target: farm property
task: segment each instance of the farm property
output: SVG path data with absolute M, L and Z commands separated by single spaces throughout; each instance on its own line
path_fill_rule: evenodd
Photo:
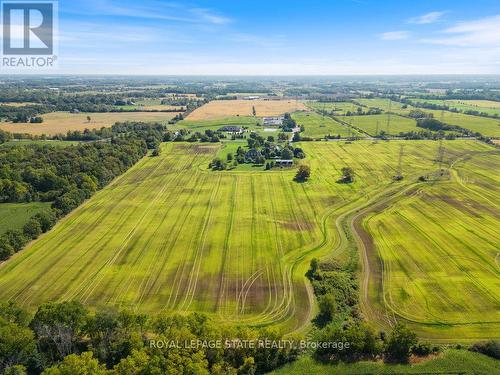
M 166 122 L 177 114 L 173 112 L 118 112 L 96 113 L 77 113 L 73 114 L 68 112 L 54 112 L 42 115 L 44 122 L 35 124 L 27 123 L 0 123 L 0 129 L 14 133 L 24 133 L 36 135 L 47 134 L 45 135 L 65 134 L 69 131 L 82 131 L 85 129 L 99 129 L 103 127 L 109 127 L 118 122 L 133 121 L 156 122 Z M 87 116 L 91 118 L 89 123 Z
M 306 109 L 305 105 L 301 102 L 293 100 L 214 100 L 193 111 L 188 117 L 189 120 L 203 120 L 218 119 L 233 116 L 253 116 L 253 108 L 255 107 L 257 117 L 282 115 L 287 112 L 293 112 L 297 110 L 304 110 Z
M 375 203 L 415 185 L 416 178 L 437 168 L 434 161 L 438 143 L 431 141 L 415 141 L 405 145 L 405 179 L 399 183 L 393 182 L 400 142 L 380 142 L 361 141 L 351 144 L 338 142 L 306 143 L 301 145 L 308 156 L 313 178 L 305 185 L 292 182 L 294 171 L 209 172 L 206 165 L 220 149 L 220 145 L 173 143 L 164 145 L 160 157 L 146 157 L 130 170 L 58 223 L 54 228 L 0 267 L 0 298 L 14 300 L 29 308 L 48 300 L 79 300 L 91 306 L 112 305 L 147 311 L 203 311 L 226 320 L 259 325 L 275 323 L 290 331 L 302 328 L 314 315 L 312 293 L 304 276 L 312 257 L 328 256 L 344 262 L 357 257 L 343 230 L 356 220 L 355 215 L 360 208 L 370 209 Z M 430 337 L 435 328 L 442 337 L 456 336 L 455 323 L 468 328 L 460 331 L 466 339 L 499 320 L 484 304 L 498 295 L 498 282 L 474 288 L 477 303 L 466 304 L 470 322 L 450 319 L 447 325 L 432 326 L 431 311 L 425 311 L 424 294 L 408 290 L 400 313 L 404 316 L 405 306 L 412 303 L 420 308 L 422 320 L 414 327 Z M 479 173 L 498 157 L 492 147 L 475 141 L 445 141 L 447 164 L 474 153 L 474 167 Z M 493 271 L 494 256 L 482 267 L 471 268 L 475 257 L 493 255 L 489 249 L 479 255 L 465 245 L 460 255 L 452 257 L 455 267 L 470 268 L 479 283 L 486 283 Z M 483 231 L 492 231 L 490 216 L 498 203 L 498 194 L 479 197 L 475 191 L 468 197 L 473 210 L 485 220 L 473 216 L 464 220 L 477 220 Z M 429 255 L 428 248 L 417 248 L 421 253 L 419 272 L 430 277 L 436 288 L 445 288 L 451 272 L 435 272 L 431 265 L 437 253 Z M 350 165 L 357 175 L 353 184 L 339 184 L 340 168 Z M 385 307 L 376 305 L 374 316 L 380 325 L 386 324 Z M 453 164 L 452 179 L 465 178 L 464 169 Z M 446 252 L 448 231 L 434 233 L 437 241 L 441 241 Z M 383 257 L 387 256 L 380 239 L 376 239 L 374 244 Z M 441 182 L 429 187 L 428 194 L 434 195 Z M 376 270 L 369 268 L 368 279 L 377 278 Z M 412 213 L 411 205 L 401 210 L 409 217 Z M 494 182 L 478 178 L 478 185 Z M 452 307 L 459 309 L 463 304 L 458 300 Z M 425 219 L 419 218 L 419 225 L 425 226 Z M 390 278 L 387 285 L 398 287 Z M 478 241 L 474 236 L 464 241 Z M 353 235 L 362 236 L 356 229 Z

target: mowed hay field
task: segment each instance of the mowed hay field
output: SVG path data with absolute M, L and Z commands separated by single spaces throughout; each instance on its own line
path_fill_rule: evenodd
M 320 138 L 329 135 L 335 136 L 338 135 L 345 137 L 349 135 L 360 135 L 357 131 L 353 129 L 349 132 L 349 127 L 338 122 L 327 116 L 323 116 L 314 112 L 296 112 L 291 116 L 297 123 L 297 125 L 304 125 L 305 131 L 301 133 L 301 136 L 316 138 Z
M 67 112 L 54 112 L 42 115 L 44 122 L 39 124 L 23 123 L 0 123 L 0 129 L 14 133 L 26 133 L 36 135 L 46 134 L 47 135 L 64 134 L 68 131 L 82 131 L 86 129 L 99 129 L 103 127 L 109 127 L 118 122 L 132 121 L 155 122 L 166 122 L 177 114 L 173 112 L 118 112 L 96 113 L 80 113 L 74 114 Z M 90 123 L 87 119 L 88 115 L 91 119 Z
M 388 114 L 382 114 L 378 115 L 374 115 L 352 116 L 342 117 L 341 120 L 358 128 L 372 136 L 377 135 L 377 126 L 379 135 L 383 130 L 386 134 L 397 135 L 402 132 L 418 131 L 423 129 L 417 127 L 415 120 L 393 114 L 389 116 Z
M 305 105 L 301 102 L 293 100 L 214 100 L 198 108 L 187 117 L 188 120 L 204 120 L 217 119 L 235 116 L 253 116 L 253 108 L 255 107 L 257 117 L 274 116 L 283 115 L 284 113 L 297 111 L 306 109 Z
M 54 228 L 0 266 L 0 298 L 14 300 L 24 306 L 33 308 L 42 302 L 50 300 L 79 300 L 93 307 L 107 305 L 130 308 L 145 312 L 174 311 L 202 311 L 224 320 L 256 325 L 273 324 L 290 331 L 301 328 L 314 316 L 313 297 L 305 276 L 311 257 L 335 257 L 339 262 L 348 261 L 353 249 L 346 241 L 343 220 L 349 212 L 370 204 L 387 191 L 399 191 L 419 175 L 435 168 L 434 158 L 439 143 L 430 141 L 406 142 L 405 169 L 413 175 L 400 183 L 393 182 L 401 142 L 382 142 L 360 141 L 349 144 L 342 142 L 305 142 L 300 145 L 308 156 L 304 161 L 312 166 L 312 180 L 303 184 L 293 182 L 294 170 L 216 172 L 208 171 L 207 166 L 222 146 L 179 143 L 164 144 L 160 157 L 147 157 L 58 223 Z M 489 153 L 492 147 L 473 141 L 446 141 L 447 157 L 451 160 L 473 153 Z M 353 184 L 337 184 L 343 166 L 352 166 L 357 177 Z
M 364 227 L 374 240 L 368 244 L 368 252 L 378 252 L 382 264 L 372 258 L 370 301 L 386 319 L 401 318 L 420 331 L 424 337 L 433 339 L 448 338 L 443 333 L 452 331 L 456 339 L 471 340 L 485 338 L 497 338 L 500 331 L 500 222 L 500 174 L 493 172 L 500 170 L 500 152 L 493 151 L 486 153 L 474 154 L 453 163 L 450 179 L 436 184 L 424 184 L 406 193 L 399 199 L 390 201 L 367 215 L 364 222 Z

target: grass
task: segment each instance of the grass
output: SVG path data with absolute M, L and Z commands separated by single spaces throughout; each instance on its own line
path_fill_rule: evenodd
M 273 325 L 288 331 L 303 330 L 315 314 L 314 299 L 305 275 L 312 257 L 334 257 L 342 262 L 353 256 L 351 243 L 344 232 L 344 219 L 387 194 L 414 185 L 417 176 L 436 168 L 434 160 L 439 143 L 431 141 L 405 142 L 405 172 L 409 177 L 399 183 L 393 182 L 401 141 L 380 142 L 358 141 L 351 144 L 340 142 L 305 142 L 298 145 L 305 150 L 312 172 L 312 180 L 302 184 L 293 181 L 295 169 L 264 171 L 256 170 L 212 172 L 206 166 L 221 149 L 219 144 L 164 143 L 160 157 L 147 157 L 58 223 L 54 228 L 0 267 L 0 299 L 11 299 L 31 309 L 45 301 L 77 299 L 92 307 L 109 306 L 129 308 L 145 312 L 174 311 L 178 312 L 201 311 L 222 320 L 254 325 Z M 493 148 L 477 141 L 444 141 L 448 161 L 472 154 L 489 153 Z M 353 184 L 337 184 L 343 166 L 351 166 L 357 175 Z M 452 337 L 452 327 L 444 333 Z M 463 248 L 471 255 L 475 249 Z
M 78 144 L 81 142 L 75 141 L 70 141 L 48 140 L 36 140 L 22 139 L 20 140 L 13 140 L 0 144 L 0 147 L 10 147 L 24 145 L 47 145 L 61 147 L 65 147 Z
M 448 124 L 455 125 L 480 133 L 485 136 L 492 137 L 500 137 L 500 119 L 495 119 L 452 112 L 448 111 L 432 110 L 421 108 L 421 110 L 433 114 L 435 118 Z M 367 106 L 381 109 L 385 111 L 389 110 L 389 99 L 357 99 L 357 101 Z M 408 106 L 404 109 L 401 107 L 404 105 L 398 102 L 391 101 L 391 112 L 401 115 L 408 115 L 411 110 L 416 108 Z M 421 101 L 429 101 L 423 99 Z
M 306 102 L 306 105 L 310 108 L 316 111 L 326 111 L 329 113 L 334 112 L 333 115 L 345 115 L 349 111 L 355 114 L 359 106 L 351 102 Z
M 361 362 L 353 364 L 339 364 L 335 365 L 319 363 L 310 357 L 301 357 L 299 360 L 271 373 L 274 375 L 300 375 L 304 374 L 317 375 L 329 374 L 344 375 L 372 375 L 419 374 L 421 375 L 426 374 L 430 375 L 447 374 L 451 375 L 458 374 L 470 375 L 481 374 L 494 374 L 498 372 L 498 361 L 480 354 L 461 350 L 447 350 L 444 354 L 437 358 L 420 363 L 411 365 L 391 365 L 378 362 Z
M 330 135 L 340 135 L 346 138 L 349 134 L 354 135 L 359 135 L 353 128 L 349 133 L 349 128 L 332 119 L 331 117 L 320 115 L 314 112 L 295 112 L 292 117 L 296 121 L 298 125 L 304 125 L 305 131 L 300 135 L 302 136 L 314 138 L 321 138 Z
M 188 120 L 202 120 L 219 119 L 234 116 L 253 116 L 253 108 L 256 108 L 256 117 L 273 116 L 281 115 L 287 112 L 292 112 L 306 109 L 305 105 L 301 102 L 293 100 L 214 100 L 198 108 L 188 116 Z
M 377 135 L 377 126 L 379 133 L 383 131 L 391 135 L 397 135 L 402 132 L 406 132 L 422 130 L 416 126 L 416 122 L 415 120 L 396 115 L 389 116 L 385 113 L 380 115 L 373 115 L 353 116 L 343 117 L 342 120 L 347 123 L 362 130 L 372 136 Z
M 33 202 L 29 203 L 0 203 L 0 235 L 11 229 L 21 229 L 28 220 L 34 215 L 49 208 L 51 203 L 49 202 Z
M 61 133 L 65 134 L 69 130 L 73 131 L 77 130 L 82 131 L 87 128 L 90 129 L 99 129 L 103 127 L 109 127 L 118 122 L 132 121 L 159 122 L 165 123 L 177 114 L 170 112 L 166 113 L 154 112 L 119 112 L 97 113 L 82 113 L 72 114 L 68 112 L 54 112 L 42 115 L 44 122 L 39 124 L 19 123 L 0 123 L 0 129 L 14 133 L 26 133 L 36 135 L 46 134 L 47 135 L 53 135 Z M 91 119 L 90 123 L 87 119 L 88 115 Z
M 441 105 L 445 105 L 451 108 L 455 108 L 462 111 L 467 111 L 469 110 L 487 113 L 487 114 L 492 115 L 496 115 L 500 116 L 500 102 L 491 101 L 485 100 L 436 100 L 424 99 L 412 98 L 411 101 L 418 103 L 427 103 Z

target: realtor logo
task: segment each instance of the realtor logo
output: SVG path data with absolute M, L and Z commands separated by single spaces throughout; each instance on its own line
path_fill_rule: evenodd
M 56 51 L 55 38 L 57 22 L 57 2 L 48 0 L 42 1 L 33 0 L 29 1 L 9 0 L 2 0 L 1 5 L 2 14 L 1 18 L 3 35 L 2 39 L 3 45 L 2 50 L 3 54 L 2 65 L 5 67 L 52 67 L 54 62 L 57 58 L 55 55 Z

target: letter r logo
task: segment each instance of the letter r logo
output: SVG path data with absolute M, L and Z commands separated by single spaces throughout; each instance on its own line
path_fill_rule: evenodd
M 49 2 L 24 2 L 4 0 L 2 4 L 3 44 L 3 55 L 51 55 L 54 51 L 54 10 L 53 3 Z

